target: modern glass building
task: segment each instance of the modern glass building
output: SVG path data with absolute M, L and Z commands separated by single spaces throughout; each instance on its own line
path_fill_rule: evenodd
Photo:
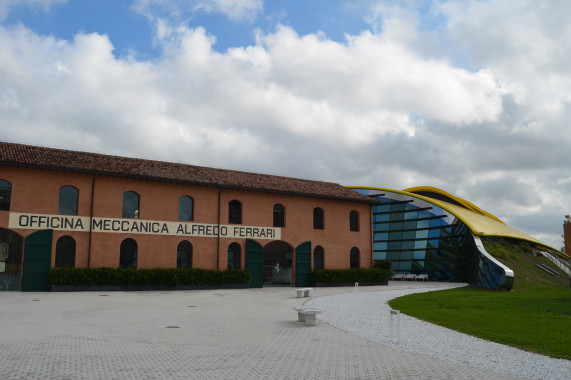
M 466 282 L 476 286 L 494 289 L 511 289 L 514 278 L 513 271 L 501 263 L 486 251 L 478 236 L 498 236 L 530 242 L 545 247 L 543 243 L 507 225 L 497 218 L 467 201 L 432 187 L 418 187 L 401 191 L 371 187 L 350 187 L 359 192 L 367 195 L 380 202 L 372 207 L 373 254 L 375 260 L 390 260 L 395 275 L 427 275 L 430 280 L 439 281 Z

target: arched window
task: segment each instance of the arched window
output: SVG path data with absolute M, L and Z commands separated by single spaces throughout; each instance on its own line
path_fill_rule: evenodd
M 120 268 L 137 268 L 137 245 L 136 241 L 130 238 L 126 238 L 128 239 L 123 240 L 121 244 L 120 251 Z
M 241 248 L 239 244 L 237 243 L 231 243 L 228 248 L 228 269 L 241 269 Z
M 123 194 L 123 199 L 122 218 L 139 218 L 139 195 L 132 191 L 128 191 Z
M 77 215 L 78 211 L 78 191 L 75 187 L 71 186 L 62 186 L 59 191 L 59 201 L 58 214 L 63 215 Z
M 285 211 L 284 207 L 280 204 L 276 204 L 273 208 L 273 226 L 276 227 L 284 227 L 285 225 Z
M 68 236 L 63 236 L 58 239 L 56 244 L 55 263 L 55 268 L 71 268 L 75 267 L 76 245 L 75 241 L 72 237 Z
M 324 249 L 320 246 L 316 246 L 314 249 L 313 259 L 314 265 L 314 270 L 317 270 L 324 269 Z
M 10 211 L 11 189 L 11 183 L 5 180 L 1 179 L 0 180 L 0 211 Z
M 229 202 L 229 217 L 228 222 L 232 224 L 241 224 L 242 222 L 242 206 L 240 201 L 236 200 L 233 200 Z
M 177 251 L 177 268 L 192 268 L 192 246 L 190 242 L 186 241 L 183 241 L 178 244 Z
M 358 248 L 354 247 L 352 247 L 350 253 L 350 268 L 360 268 L 360 253 Z
M 324 213 L 322 208 L 316 207 L 313 211 L 313 228 L 316 229 L 323 229 L 324 227 Z
M 179 199 L 179 214 L 178 219 L 181 221 L 193 221 L 193 200 L 191 197 L 184 195 L 186 196 L 181 196 Z
M 356 210 L 355 212 L 354 210 L 350 212 L 350 231 L 359 231 L 359 215 Z

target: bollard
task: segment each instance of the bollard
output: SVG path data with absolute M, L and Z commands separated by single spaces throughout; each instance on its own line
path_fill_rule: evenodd
M 399 342 L 400 338 L 400 311 L 390 309 L 390 330 L 391 340 L 397 343 Z M 396 319 L 396 336 L 395 338 L 395 334 L 394 319 Z
M 359 292 L 358 282 L 355 282 L 355 286 L 354 290 L 355 292 Z

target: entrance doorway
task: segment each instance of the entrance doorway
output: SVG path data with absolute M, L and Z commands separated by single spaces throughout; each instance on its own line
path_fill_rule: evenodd
M 292 286 L 292 274 L 293 252 L 293 247 L 287 243 L 282 241 L 273 241 L 265 246 L 263 249 L 263 286 Z
M 5 291 L 20 291 L 20 285 L 22 266 L 22 256 L 23 238 L 18 234 L 5 228 L 0 228 L 0 290 Z

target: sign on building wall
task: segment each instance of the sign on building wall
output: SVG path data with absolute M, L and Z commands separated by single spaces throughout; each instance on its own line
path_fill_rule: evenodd
M 9 228 L 14 229 L 49 229 L 67 231 L 73 231 L 139 234 L 166 235 L 208 237 L 218 237 L 264 239 L 281 240 L 281 228 L 234 225 L 223 225 L 186 222 L 157 221 L 134 219 L 106 218 L 94 217 L 95 218 L 77 216 L 16 213 L 10 213 Z

